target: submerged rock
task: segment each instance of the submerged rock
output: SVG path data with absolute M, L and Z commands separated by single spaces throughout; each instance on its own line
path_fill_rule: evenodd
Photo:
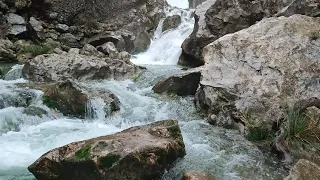
M 304 159 L 300 159 L 290 171 L 290 174 L 283 180 L 319 180 L 320 178 L 320 167 L 316 164 L 311 162 Z
M 86 112 L 91 111 L 88 106 L 90 100 L 96 98 L 101 98 L 105 104 L 104 109 L 107 116 L 111 115 L 111 113 L 120 109 L 119 106 L 120 103 L 118 98 L 108 90 L 103 90 L 96 89 L 88 91 L 86 88 L 80 86 L 74 82 L 68 80 L 68 81 L 51 84 L 37 85 L 32 87 L 44 91 L 42 98 L 44 104 L 50 108 L 58 110 L 62 113 L 67 116 L 74 116 L 80 118 L 84 118 L 89 114 Z
M 65 179 L 74 180 L 81 179 L 85 180 L 100 179 L 108 179 L 112 180 L 123 179 L 159 179 L 166 169 L 170 168 L 177 159 L 185 156 L 185 150 L 183 141 L 177 121 L 171 120 L 161 121 L 138 127 L 134 127 L 112 135 L 103 136 L 83 141 L 72 143 L 52 150 L 43 155 L 36 161 L 28 167 L 29 171 L 33 173 L 38 180 L 57 179 Z
M 26 107 L 23 111 L 23 113 L 31 116 L 37 116 L 42 118 L 44 114 L 45 116 L 48 112 L 43 109 L 39 107 L 33 106 L 28 106 L 30 107 Z
M 195 9 L 195 8 L 203 2 L 207 0 L 189 0 L 189 8 Z
M 219 125 L 228 125 L 236 122 L 241 121 L 245 124 L 261 124 L 261 122 L 266 122 L 270 125 L 274 122 L 279 122 L 283 117 L 284 108 L 287 103 L 295 102 L 301 99 L 307 99 L 320 96 L 319 89 L 320 56 L 319 41 L 315 41 L 312 37 L 313 32 L 320 32 L 320 22 L 315 18 L 299 15 L 295 15 L 289 17 L 269 18 L 263 20 L 257 24 L 233 34 L 227 35 L 215 41 L 204 48 L 203 55 L 206 64 L 202 73 L 202 79 L 198 90 L 195 97 L 197 107 L 205 113 Z
M 26 62 L 23 70 L 25 77 L 31 80 L 43 82 L 44 81 L 50 82 L 51 81 L 57 81 L 69 79 L 87 80 L 88 79 L 104 79 L 109 78 L 120 79 L 129 78 L 134 76 L 138 69 L 134 64 L 128 64 L 121 60 L 106 58 L 100 58 L 96 56 L 89 56 L 78 54 L 80 49 L 71 49 L 69 53 L 61 54 L 53 54 L 41 55 L 34 58 Z
M 171 76 L 157 83 L 152 89 L 154 92 L 158 93 L 162 93 L 164 92 L 176 94 L 180 96 L 189 95 L 193 95 L 195 94 L 199 84 L 201 75 L 200 71 L 194 70 L 192 71 L 186 72 L 179 74 Z
M 189 172 L 185 172 L 182 179 L 180 180 L 216 180 L 216 178 L 210 174 L 209 173 L 201 172 L 191 171 Z
M 162 30 L 163 32 L 170 29 L 174 29 L 178 27 L 181 23 L 182 22 L 181 20 L 181 16 L 177 15 L 172 15 L 174 16 L 170 16 L 168 17 L 164 20 Z

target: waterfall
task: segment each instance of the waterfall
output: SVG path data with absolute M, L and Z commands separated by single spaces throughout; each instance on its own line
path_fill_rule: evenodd
M 22 78 L 22 71 L 23 65 L 14 65 L 9 72 L 4 75 L 3 79 L 7 81 L 14 80 L 16 80 Z

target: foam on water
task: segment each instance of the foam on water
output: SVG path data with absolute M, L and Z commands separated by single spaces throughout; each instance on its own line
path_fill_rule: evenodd
M 169 30 L 162 32 L 162 27 L 163 21 L 160 22 L 155 34 L 155 35 L 150 47 L 146 52 L 136 55 L 131 61 L 136 64 L 145 65 L 145 64 L 162 65 L 176 65 L 182 52 L 181 45 L 184 40 L 190 35 L 193 29 L 194 20 L 192 16 L 192 11 L 190 10 L 174 9 L 168 8 L 166 12 L 167 16 L 170 16 L 176 14 L 180 15 L 182 20 L 181 25 L 177 29 Z

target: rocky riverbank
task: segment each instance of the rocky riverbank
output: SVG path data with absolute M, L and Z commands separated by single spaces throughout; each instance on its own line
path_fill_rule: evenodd
M 232 2 L 215 0 L 208 0 L 197 7 L 195 13 L 196 23 L 192 34 L 186 39 L 182 45 L 183 52 L 179 63 L 191 66 L 201 66 L 193 70 L 189 70 L 182 74 L 172 76 L 158 83 L 154 88 L 154 92 L 167 92 L 179 95 L 195 94 L 195 104 L 199 111 L 207 118 L 209 123 L 227 128 L 237 129 L 250 140 L 277 153 L 289 168 L 292 163 L 301 158 L 305 158 L 320 164 L 320 146 L 319 142 L 320 132 L 319 95 L 320 49 L 320 21 L 318 17 L 320 13 L 320 3 L 316 1 L 299 0 L 291 1 L 251 1 L 241 0 Z M 190 84 L 198 84 L 197 91 L 193 86 L 186 86 L 186 80 Z M 199 75 L 193 72 L 199 72 L 201 81 L 197 79 Z

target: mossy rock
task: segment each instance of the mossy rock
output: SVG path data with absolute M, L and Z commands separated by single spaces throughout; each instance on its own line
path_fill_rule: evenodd
M 180 25 L 182 21 L 181 22 L 181 17 L 178 15 L 172 15 L 174 16 L 170 16 L 165 19 L 163 23 L 162 30 L 163 32 L 167 30 L 176 28 Z
M 82 148 L 75 152 L 75 157 L 79 159 L 89 159 L 90 156 L 91 146 L 90 144 L 86 144 L 86 145 L 82 147 Z
M 88 99 L 87 95 L 81 91 L 81 89 L 75 84 L 70 81 L 66 81 L 66 82 L 57 83 L 49 85 L 47 85 L 44 89 L 44 94 L 42 97 L 43 103 L 50 108 L 53 109 L 60 111 L 62 113 L 67 116 L 71 116 L 81 118 L 85 118 L 87 109 L 86 107 Z
M 101 157 L 98 159 L 99 166 L 105 167 L 108 168 L 112 167 L 114 164 L 115 163 L 121 158 L 121 156 L 117 154 L 109 153 L 108 155 Z
M 26 108 L 23 110 L 23 113 L 31 116 L 37 116 L 42 118 L 43 116 L 44 115 L 48 114 L 46 113 L 48 112 L 43 109 L 39 107 L 34 106 L 30 106 Z

